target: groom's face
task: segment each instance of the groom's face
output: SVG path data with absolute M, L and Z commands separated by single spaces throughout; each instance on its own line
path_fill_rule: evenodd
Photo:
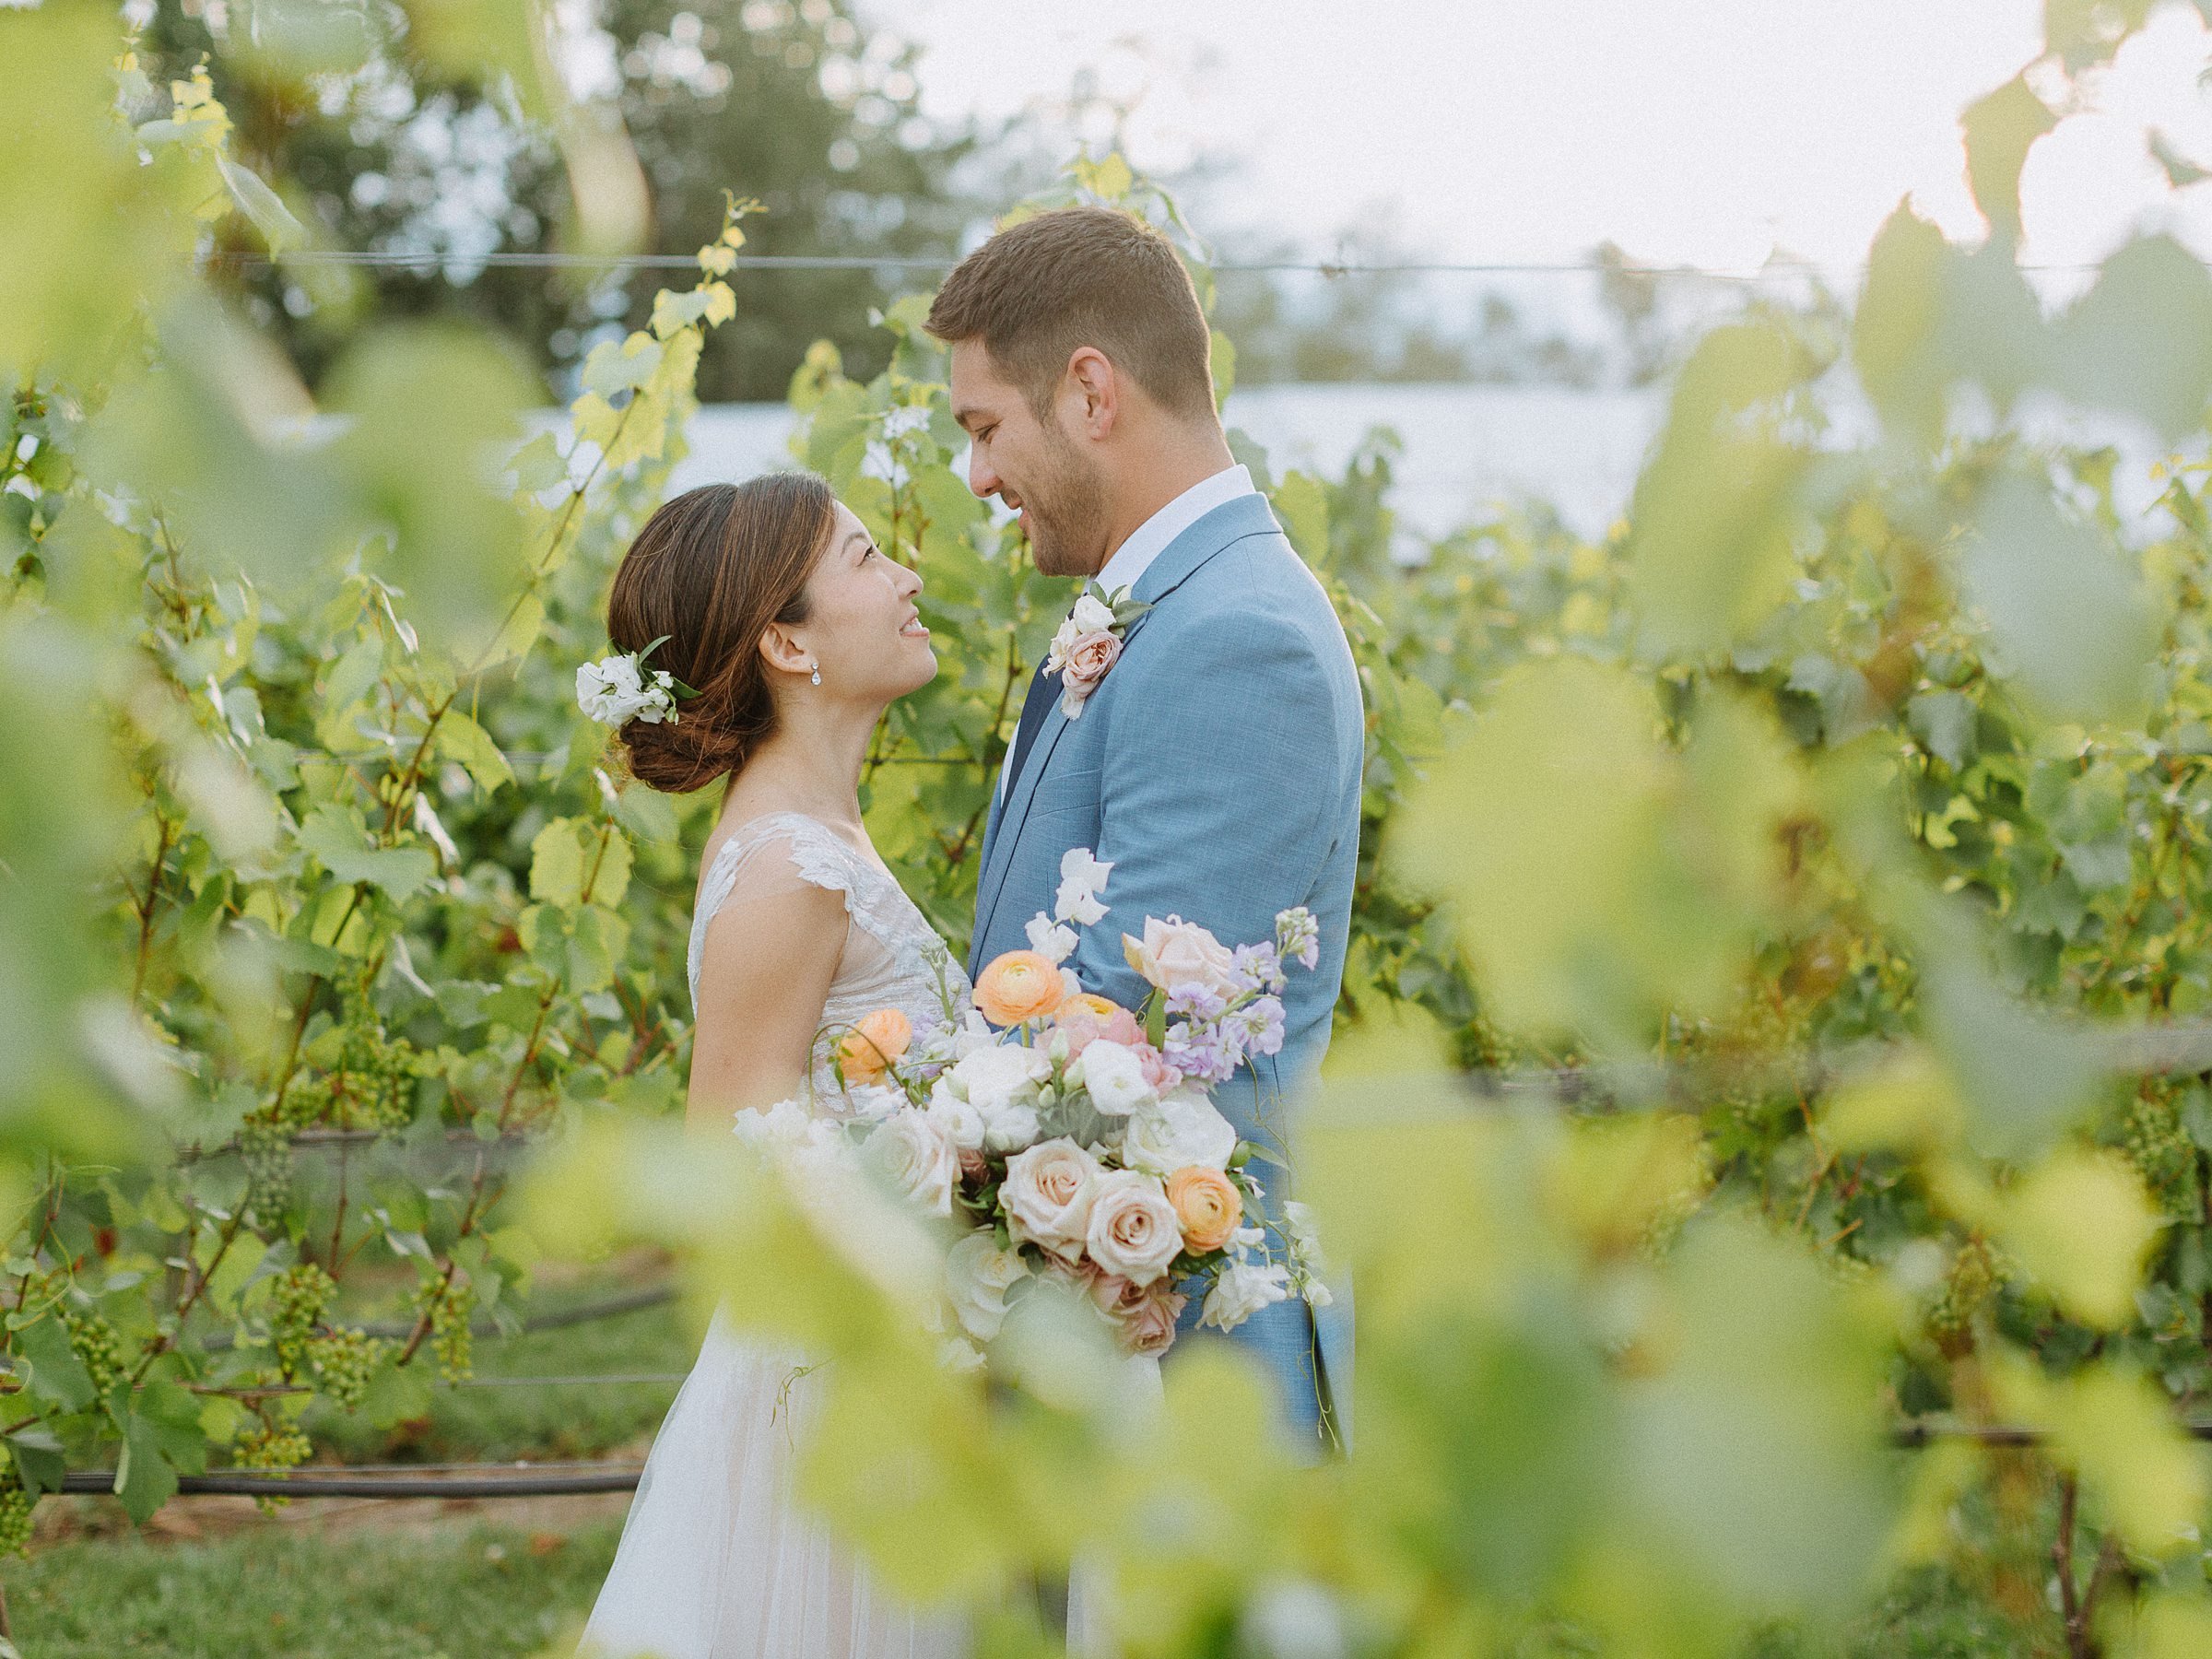
M 1107 554 L 1106 483 L 1100 467 L 1063 423 L 1056 407 L 1051 419 L 1040 419 L 1027 394 L 999 374 L 981 339 L 958 341 L 951 349 L 950 389 L 954 415 L 972 441 L 968 482 L 977 497 L 995 497 L 1017 512 L 1040 571 L 1059 576 L 1096 574 Z

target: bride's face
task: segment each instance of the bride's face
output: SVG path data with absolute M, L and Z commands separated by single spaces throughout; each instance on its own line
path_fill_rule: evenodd
M 821 673 L 824 690 L 853 700 L 888 702 L 931 681 L 938 669 L 928 629 L 922 624 L 914 600 L 924 586 L 919 573 L 882 553 L 857 516 L 840 501 L 828 546 L 807 581 L 808 616 L 793 632 L 812 653 Z

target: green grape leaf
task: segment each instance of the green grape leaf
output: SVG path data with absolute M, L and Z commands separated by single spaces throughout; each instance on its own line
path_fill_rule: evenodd
M 2029 152 L 2034 143 L 2056 125 L 2056 117 L 2029 86 L 2024 76 L 2018 76 L 1969 107 L 1960 120 L 1967 149 L 1969 183 L 1975 200 L 1994 232 L 2007 242 L 2017 241 L 2021 234 L 2018 181 Z

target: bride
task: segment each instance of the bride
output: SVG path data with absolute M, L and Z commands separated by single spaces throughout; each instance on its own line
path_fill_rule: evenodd
M 947 994 L 964 1014 L 969 981 L 873 849 L 862 822 L 856 787 L 870 737 L 887 705 L 933 678 L 937 662 L 913 602 L 923 581 L 877 547 L 856 516 L 811 475 L 780 474 L 692 489 L 663 505 L 639 534 L 614 578 L 607 629 L 618 649 L 639 653 L 662 639 L 646 665 L 696 688 L 673 722 L 631 718 L 618 729 L 634 776 L 652 787 L 680 794 L 727 779 L 724 806 L 704 847 L 688 959 L 695 1026 L 686 1121 L 700 1134 L 729 1134 L 735 1115 L 803 1092 L 830 1111 L 836 1086 L 813 1041 L 821 1026 L 896 1006 L 919 1032 L 945 1018 Z M 619 1659 L 931 1659 L 967 1651 L 960 1623 L 895 1600 L 795 1505 L 793 1455 L 814 1404 L 800 1356 L 740 1341 L 718 1315 L 649 1456 L 613 1565 L 585 1630 L 584 1653 Z

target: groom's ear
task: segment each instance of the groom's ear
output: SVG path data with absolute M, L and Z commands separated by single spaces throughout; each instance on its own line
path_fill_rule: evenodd
M 1124 391 L 1115 366 L 1100 349 L 1088 346 L 1078 347 L 1072 353 L 1067 366 L 1065 396 L 1074 411 L 1079 429 L 1094 441 L 1108 438 L 1122 415 Z

